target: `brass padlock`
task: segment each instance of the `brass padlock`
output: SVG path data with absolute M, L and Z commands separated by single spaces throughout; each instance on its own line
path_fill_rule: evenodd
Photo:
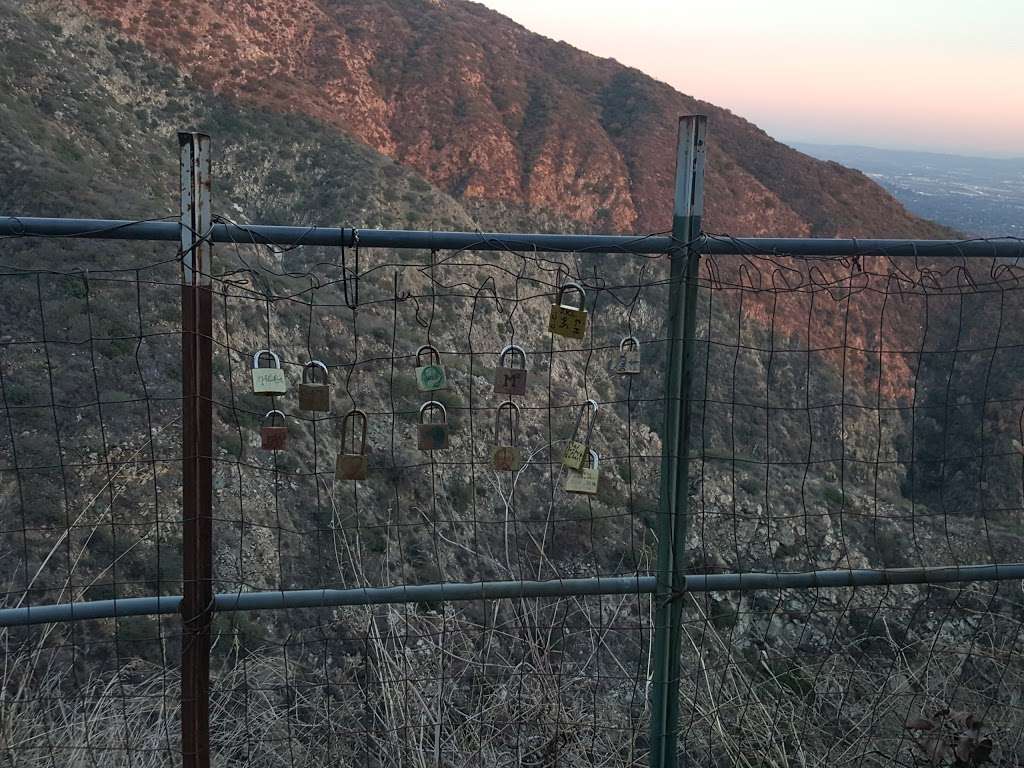
M 447 413 L 443 404 L 436 401 L 428 401 L 422 405 L 419 412 L 418 437 L 418 448 L 423 451 L 431 451 L 447 449 L 449 445 L 449 426 L 447 422 Z M 424 422 L 424 417 L 428 412 L 432 414 L 439 411 L 441 415 L 441 422 Z
M 335 476 L 337 480 L 366 480 L 368 473 L 368 464 L 366 452 L 367 428 L 367 418 L 364 412 L 357 409 L 352 409 L 344 416 L 341 423 L 341 453 L 337 456 Z M 361 439 L 357 445 L 355 420 L 361 420 Z M 351 434 L 351 451 L 346 449 L 346 438 L 347 434 Z
M 518 446 L 518 437 L 520 414 L 520 409 L 515 403 L 509 401 L 499 405 L 495 417 L 495 447 L 493 453 L 493 466 L 496 471 L 515 472 L 522 468 L 522 461 L 521 452 Z M 501 413 L 508 409 L 508 431 L 501 428 Z
M 548 330 L 551 333 L 574 339 L 581 339 L 585 336 L 588 315 L 585 309 L 585 291 L 579 283 L 569 281 L 562 285 L 557 292 L 555 303 L 551 307 Z M 579 307 L 565 304 L 564 295 L 569 288 L 579 293 Z
M 615 374 L 631 375 L 640 373 L 640 345 L 638 339 L 633 336 L 627 336 L 621 340 L 619 350 L 619 358 L 614 370 Z
M 599 476 L 599 457 L 596 451 L 590 449 L 590 465 L 578 471 L 569 470 L 563 488 L 570 493 L 593 495 L 598 494 Z
M 319 412 L 330 412 L 331 394 L 329 379 L 329 371 L 326 364 L 318 360 L 311 360 L 303 366 L 302 380 L 299 386 L 299 406 L 301 410 Z M 318 368 L 323 371 L 323 382 L 315 382 L 315 373 Z
M 419 390 L 424 392 L 440 390 L 446 388 L 447 384 L 445 369 L 441 364 L 440 354 L 436 348 L 430 345 L 422 345 L 416 353 L 416 379 Z M 425 352 L 429 354 L 429 361 L 424 365 L 422 357 Z
M 269 424 L 264 423 L 261 427 L 260 433 L 261 437 L 261 448 L 264 450 L 284 450 L 287 446 L 288 431 L 284 423 L 286 416 L 282 411 L 274 409 L 268 412 L 263 418 L 263 422 L 270 420 Z M 276 427 L 273 422 L 275 416 L 280 416 L 282 425 Z
M 277 354 L 269 350 L 259 350 L 253 355 L 252 376 L 253 393 L 259 395 L 274 395 L 285 394 L 287 390 L 286 378 Z M 260 366 L 263 356 L 268 356 L 272 359 L 273 367 L 265 368 Z
M 598 408 L 597 402 L 589 398 L 581 409 L 574 426 L 574 430 L 562 459 L 562 465 L 572 469 L 579 470 L 583 467 L 589 447 Z M 588 416 L 587 428 L 584 440 L 580 441 L 578 437 L 585 412 Z M 589 406 L 590 412 L 586 413 Z
M 513 395 L 525 395 L 527 383 L 526 356 L 525 350 L 517 345 L 506 345 L 499 355 L 498 366 L 495 371 L 494 388 L 495 393 Z

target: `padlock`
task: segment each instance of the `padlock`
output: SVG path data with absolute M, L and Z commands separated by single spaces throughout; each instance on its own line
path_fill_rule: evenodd
M 449 426 L 447 422 L 447 413 L 443 404 L 436 401 L 428 401 L 422 405 L 419 412 L 418 437 L 418 448 L 423 451 L 443 450 L 449 448 Z M 432 413 L 437 411 L 441 412 L 441 422 L 424 422 L 424 417 L 428 412 Z
M 440 390 L 447 387 L 445 368 L 441 365 L 440 355 L 437 349 L 430 345 L 422 345 L 416 353 L 416 379 L 419 390 L 424 392 Z M 429 362 L 423 364 L 422 357 L 425 352 L 429 354 Z
M 263 421 L 271 420 L 269 424 L 264 423 L 261 427 L 260 433 L 261 437 L 261 448 L 265 450 L 284 450 L 287 446 L 288 431 L 284 423 L 286 416 L 282 411 L 274 409 L 270 411 L 264 416 Z M 281 427 L 273 425 L 273 420 L 275 416 L 280 416 L 282 423 Z
M 596 451 L 590 449 L 590 466 L 585 467 L 578 471 L 570 470 L 567 474 L 564 486 L 565 491 L 571 493 L 593 495 L 598 494 L 599 476 L 599 457 Z
M 579 470 L 583 467 L 587 454 L 598 408 L 597 402 L 589 398 L 586 403 L 582 406 L 574 427 L 573 433 L 562 459 L 562 465 L 572 469 Z M 584 441 L 577 440 L 584 414 L 589 406 L 590 410 L 586 433 Z
M 274 395 L 285 394 L 287 390 L 286 378 L 277 354 L 269 350 L 259 350 L 253 355 L 252 376 L 253 393 L 259 395 Z M 267 368 L 259 366 L 264 355 L 271 357 L 274 366 Z
M 366 480 L 368 473 L 368 464 L 366 452 L 367 426 L 367 418 L 364 412 L 357 409 L 352 409 L 344 416 L 341 423 L 341 453 L 337 456 L 335 480 Z M 353 422 L 357 419 L 361 420 L 361 439 L 357 445 L 356 436 L 356 428 Z M 351 434 L 351 451 L 346 450 L 346 438 L 347 434 Z
M 525 395 L 527 383 L 526 356 L 525 350 L 517 345 L 506 345 L 499 355 L 498 366 L 495 371 L 494 388 L 495 393 L 513 395 Z
M 555 303 L 552 305 L 549 320 L 549 332 L 569 338 L 581 339 L 585 336 L 588 315 L 584 308 L 585 302 L 585 291 L 579 283 L 569 281 L 562 285 L 557 292 Z M 564 304 L 564 294 L 569 288 L 579 293 L 579 307 Z
M 621 340 L 619 350 L 619 358 L 614 370 L 615 374 L 631 375 L 640 373 L 640 345 L 638 339 L 633 336 L 627 336 Z
M 302 380 L 299 386 L 299 408 L 306 411 L 323 412 L 330 412 L 331 394 L 329 380 L 329 371 L 326 365 L 318 360 L 311 360 L 303 366 Z M 318 368 L 323 370 L 323 382 L 315 382 L 315 372 Z
M 518 438 L 520 414 L 520 409 L 515 403 L 509 401 L 499 405 L 495 417 L 495 447 L 493 453 L 493 465 L 496 471 L 515 472 L 522 468 L 521 450 L 518 446 Z M 507 432 L 501 426 L 501 413 L 507 409 L 509 414 Z

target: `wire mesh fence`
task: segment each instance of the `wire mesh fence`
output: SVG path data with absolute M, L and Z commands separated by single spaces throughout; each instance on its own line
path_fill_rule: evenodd
M 214 591 L 220 595 L 431 584 L 655 576 L 669 256 L 500 250 L 423 251 L 258 244 L 255 237 L 218 247 L 213 275 Z M 698 292 L 687 572 L 696 576 L 1017 562 L 1022 539 L 1021 269 L 1008 259 L 749 256 L 742 240 L 734 254 L 702 258 Z M 211 734 L 215 765 L 647 765 L 654 597 L 639 585 L 635 593 L 415 602 L 217 613 L 212 641 Z M 2 440 L 4 608 L 181 593 L 181 336 L 179 259 L 154 246 L 3 240 Z M 1021 582 L 679 592 L 684 607 L 680 752 L 692 765 L 1017 765 L 1022 756 Z M 179 761 L 181 621 L 171 615 L 3 627 L 2 752 L 16 765 L 167 765 Z M 549 333 L 553 304 L 574 307 L 578 282 L 588 318 L 581 339 Z M 256 395 L 254 356 L 262 367 L 280 361 L 286 392 Z M 40 252 L 59 246 L 62 269 L 40 268 Z M 526 369 L 522 395 L 498 368 Z M 596 452 L 597 483 L 584 473 Z

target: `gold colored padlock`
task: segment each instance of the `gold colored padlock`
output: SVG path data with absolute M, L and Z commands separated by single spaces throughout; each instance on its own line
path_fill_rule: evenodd
M 261 448 L 264 450 L 283 450 L 287 448 L 288 430 L 284 423 L 286 416 L 282 411 L 274 409 L 268 412 L 264 417 L 263 421 L 271 420 L 269 424 L 263 424 L 260 431 L 261 437 Z M 280 416 L 282 423 L 280 426 L 272 424 L 275 416 Z
M 346 413 L 341 422 L 341 453 L 337 456 L 335 476 L 336 480 L 366 480 L 368 473 L 368 461 L 366 453 L 367 429 L 367 418 L 365 412 L 356 408 Z M 357 445 L 355 420 L 361 421 L 361 439 Z M 351 451 L 346 450 L 346 437 L 351 434 Z
M 580 339 L 584 338 L 587 324 L 587 312 L 584 308 L 585 304 L 585 293 L 583 287 L 578 283 L 570 281 L 563 284 L 558 290 L 555 303 L 551 307 L 548 329 L 550 333 L 560 335 L 567 338 Z M 565 304 L 564 294 L 569 288 L 579 294 L 579 307 Z
M 495 415 L 495 447 L 493 453 L 493 466 L 496 471 L 515 472 L 522 468 L 522 460 L 521 451 L 518 445 L 518 438 L 520 415 L 520 409 L 515 403 L 510 401 L 500 404 Z M 501 427 L 501 415 L 504 410 L 508 410 L 508 427 L 507 431 Z
M 254 395 L 276 395 L 285 394 L 287 390 L 286 378 L 277 354 L 270 350 L 258 350 L 253 356 L 252 371 L 252 383 Z M 263 356 L 269 357 L 272 361 L 272 367 L 265 368 L 260 366 Z
M 619 350 L 619 358 L 614 370 L 615 374 L 630 375 L 640 374 L 640 345 L 638 339 L 633 336 L 627 336 L 621 340 Z
M 579 494 L 594 495 L 598 494 L 599 478 L 599 457 L 596 451 L 590 449 L 590 465 L 577 471 L 571 470 L 567 473 L 564 488 L 567 492 Z
M 595 422 L 598 408 L 598 403 L 592 399 L 588 399 L 583 405 L 577 418 L 571 438 L 562 458 L 562 465 L 572 469 L 578 470 L 582 468 L 586 459 Z M 578 438 L 584 414 L 588 415 L 585 439 L 581 442 Z
M 302 380 L 299 386 L 299 406 L 301 410 L 317 412 L 329 412 L 331 407 L 331 393 L 329 379 L 329 371 L 325 363 L 318 360 L 311 360 L 303 366 Z M 323 382 L 315 382 L 315 373 L 318 368 L 322 370 Z
M 447 413 L 443 404 L 437 401 L 428 401 L 421 406 L 419 413 L 418 436 L 418 448 L 423 451 L 443 450 L 449 448 L 449 426 L 447 420 Z M 441 422 L 424 422 L 424 415 L 440 412 L 441 416 Z
M 416 379 L 419 390 L 426 392 L 445 389 L 447 385 L 446 373 L 441 361 L 440 355 L 437 349 L 431 345 L 422 345 L 416 353 Z M 429 360 L 425 365 L 422 358 L 424 353 L 429 353 Z
M 506 345 L 499 355 L 498 366 L 495 371 L 494 388 L 495 393 L 513 395 L 525 395 L 527 384 L 526 355 L 525 350 L 517 345 Z

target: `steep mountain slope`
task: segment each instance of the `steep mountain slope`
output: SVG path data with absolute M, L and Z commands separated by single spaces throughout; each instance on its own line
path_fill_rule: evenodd
M 592 229 L 652 231 L 669 227 L 676 115 L 702 111 L 711 117 L 706 223 L 709 229 L 738 234 L 896 236 L 939 236 L 946 230 L 913 217 L 864 175 L 831 163 L 822 163 L 774 141 L 757 127 L 723 109 L 685 96 L 640 72 L 536 35 L 482 6 L 460 0 L 304 0 L 254 3 L 234 0 L 214 4 L 160 0 L 77 0 L 82 6 L 217 93 L 243 103 L 306 114 L 345 131 L 418 172 L 448 192 L 469 201 L 497 202 L 537 211 L 553 211 Z

